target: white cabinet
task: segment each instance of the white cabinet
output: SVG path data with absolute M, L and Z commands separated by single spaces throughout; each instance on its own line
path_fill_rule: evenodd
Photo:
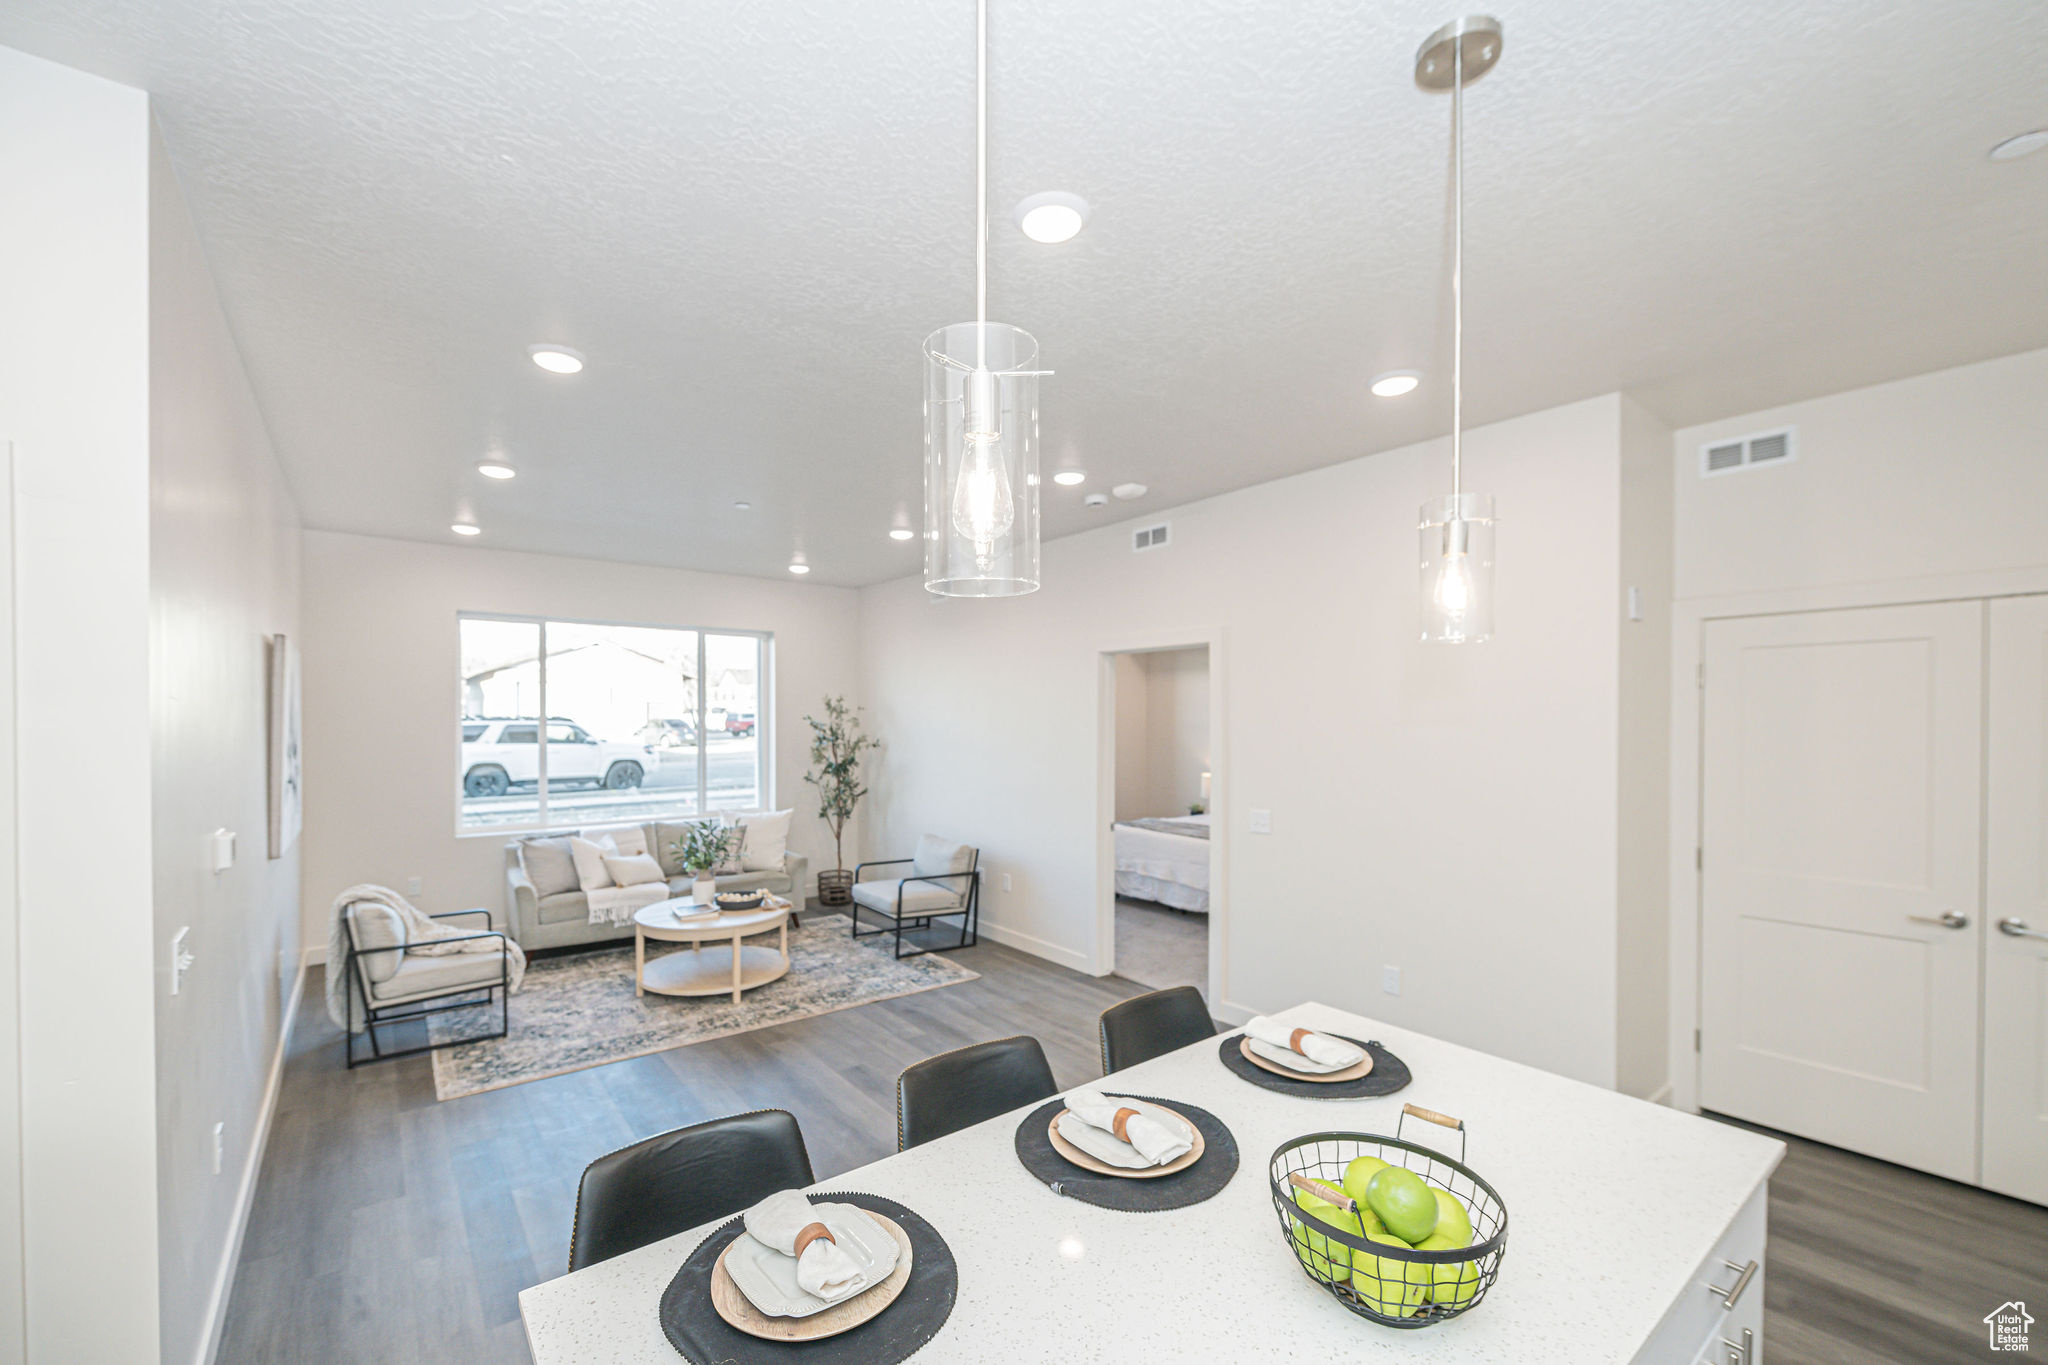
M 1768 1186 L 1759 1186 L 1691 1277 L 1691 1282 L 1635 1358 L 1635 1365 L 1754 1365 L 1761 1360 L 1761 1331 Z M 1730 1356 L 1728 1342 L 1738 1354 Z

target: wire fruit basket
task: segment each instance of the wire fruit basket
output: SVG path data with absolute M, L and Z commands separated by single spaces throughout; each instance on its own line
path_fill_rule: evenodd
M 1465 1164 L 1465 1129 L 1462 1121 L 1407 1103 L 1393 1136 L 1338 1132 L 1315 1133 L 1291 1140 L 1275 1150 L 1270 1163 L 1270 1191 L 1285 1240 L 1307 1275 L 1352 1312 L 1388 1327 L 1412 1329 L 1433 1325 L 1475 1308 L 1492 1288 L 1504 1255 L 1508 1218 L 1505 1205 L 1493 1187 Z M 1466 1207 L 1472 1226 L 1472 1240 L 1461 1248 L 1423 1250 L 1398 1240 L 1380 1241 L 1304 1209 L 1295 1198 L 1297 1190 L 1353 1215 L 1363 1207 L 1341 1188 L 1346 1167 L 1358 1157 L 1372 1157 L 1413 1172 L 1430 1187 L 1448 1192 Z M 1459 1160 L 1402 1137 L 1402 1126 L 1411 1117 L 1456 1130 L 1460 1139 Z

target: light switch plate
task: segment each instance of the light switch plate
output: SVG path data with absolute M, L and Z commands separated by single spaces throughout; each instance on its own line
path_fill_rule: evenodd
M 174 934 L 170 947 L 170 993 L 174 996 L 180 992 L 183 974 L 194 964 L 194 957 L 187 947 L 190 925 L 181 928 Z
M 1249 810 L 1249 831 L 1256 834 L 1271 834 L 1271 812 L 1267 809 L 1256 809 Z
M 1383 967 L 1382 988 L 1384 993 L 1397 996 L 1401 994 L 1401 969 L 1396 966 L 1388 965 Z
M 212 870 L 216 873 L 224 872 L 234 865 L 236 854 L 236 835 L 234 831 L 222 828 L 214 832 L 212 838 Z
M 419 876 L 413 876 L 407 880 L 406 894 L 410 896 L 419 896 L 423 890 L 423 878 Z
M 1013 881 L 1012 874 L 1005 872 L 1001 874 L 1001 891 L 1006 894 L 1013 893 Z

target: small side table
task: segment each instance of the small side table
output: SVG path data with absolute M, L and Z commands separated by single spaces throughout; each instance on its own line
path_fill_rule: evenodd
M 780 979 L 791 969 L 788 947 L 789 904 L 765 904 L 756 910 L 722 914 L 688 923 L 678 922 L 677 913 L 690 914 L 697 909 L 694 898 L 686 896 L 649 905 L 634 914 L 636 997 L 651 992 L 670 996 L 699 997 L 730 993 L 733 1003 L 740 1004 L 743 991 Z M 691 953 L 672 953 L 648 962 L 644 945 L 649 940 L 692 943 Z M 780 930 L 779 948 L 743 945 L 744 938 Z M 716 942 L 725 946 L 706 950 L 704 944 Z

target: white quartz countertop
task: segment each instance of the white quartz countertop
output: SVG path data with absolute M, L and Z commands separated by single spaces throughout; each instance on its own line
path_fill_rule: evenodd
M 1510 1365 L 1623 1365 L 1632 1360 L 1731 1221 L 1784 1155 L 1780 1142 L 1320 1005 L 1304 1004 L 1277 1017 L 1294 1024 L 1380 1041 L 1410 1065 L 1415 1081 L 1396 1096 L 1344 1102 L 1291 1098 L 1249 1084 L 1221 1066 L 1214 1038 L 1116 1074 L 1106 1089 L 1184 1100 L 1214 1112 L 1235 1134 L 1242 1164 L 1229 1186 L 1208 1202 L 1171 1212 L 1127 1214 L 1059 1197 L 1026 1172 L 1015 1157 L 1013 1135 L 1027 1108 L 821 1182 L 813 1188 L 883 1194 L 919 1212 L 948 1240 L 959 1266 L 958 1300 L 946 1325 L 914 1358 L 920 1364 L 1016 1362 L 1403 1360 Z M 1268 1190 L 1272 1151 L 1294 1137 L 1327 1129 L 1392 1134 L 1405 1101 L 1463 1118 L 1468 1128 L 1468 1164 L 1495 1187 L 1509 1210 L 1509 1238 L 1497 1284 L 1472 1312 L 1423 1330 L 1389 1329 L 1353 1315 L 1306 1277 L 1281 1233 Z M 523 1291 L 520 1304 L 535 1365 L 676 1365 L 656 1313 L 662 1291 L 711 1224 Z M 1410 1119 L 1406 1136 L 1456 1154 L 1456 1135 Z

